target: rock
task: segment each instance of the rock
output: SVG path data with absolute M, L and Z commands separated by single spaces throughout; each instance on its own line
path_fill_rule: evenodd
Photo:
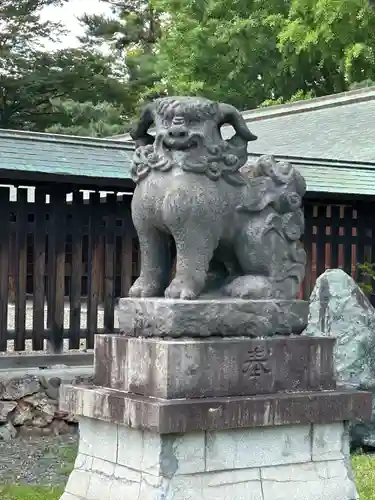
M 58 377 L 54 377 L 50 379 L 47 380 L 47 378 L 43 376 L 44 377 L 40 377 L 40 381 L 41 385 L 43 388 L 45 393 L 49 398 L 57 401 L 59 398 L 59 390 L 61 383 L 61 379 Z
M 53 400 L 49 398 L 45 395 L 41 393 L 39 393 L 25 398 L 22 400 L 30 405 L 34 408 L 34 409 L 38 411 L 38 416 L 40 412 L 40 416 L 47 424 L 51 423 L 54 418 L 55 413 L 58 405 L 57 401 Z
M 39 428 L 43 428 L 48 426 L 52 421 L 52 420 L 44 418 L 44 416 L 39 415 L 35 415 L 31 423 L 31 426 Z
M 314 336 L 332 336 L 337 339 L 335 350 L 335 360 L 338 384 L 350 388 L 365 390 L 375 393 L 375 310 L 354 280 L 339 268 L 327 271 L 318 278 L 310 299 L 310 303 L 308 325 L 303 334 Z M 352 426 L 352 446 L 360 446 L 375 447 L 375 406 L 373 402 L 372 423 Z
M 23 401 L 20 401 L 17 406 L 12 415 L 11 416 L 11 423 L 15 426 L 21 426 L 31 422 L 33 418 L 33 415 L 32 406 L 28 404 Z
M 17 432 L 13 425 L 9 422 L 4 425 L 0 426 L 0 441 L 10 441 L 17 436 Z
M 55 420 L 50 424 L 51 432 L 55 435 L 62 435 L 74 433 L 76 430 L 76 428 L 62 420 Z
M 37 393 L 40 389 L 40 382 L 38 376 L 29 375 L 19 378 L 15 378 L 4 380 L 0 383 L 0 399 L 3 400 L 16 401 L 22 399 L 23 397 Z
M 0 423 L 6 423 L 8 420 L 9 414 L 17 407 L 17 403 L 16 402 L 0 401 Z

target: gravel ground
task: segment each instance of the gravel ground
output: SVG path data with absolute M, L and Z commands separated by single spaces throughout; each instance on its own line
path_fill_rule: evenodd
M 27 437 L 21 438 L 17 438 L 9 442 L 0 442 L 0 478 L 1 484 L 34 484 L 50 486 L 64 486 L 72 469 L 76 454 L 78 445 L 78 433 L 61 436 Z

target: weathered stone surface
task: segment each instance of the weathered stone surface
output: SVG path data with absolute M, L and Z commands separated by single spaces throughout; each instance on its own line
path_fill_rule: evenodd
M 149 430 L 160 433 L 171 433 L 192 432 L 198 430 L 213 430 L 284 425 L 314 423 L 330 423 L 340 421 L 368 421 L 371 413 L 371 393 L 355 391 L 329 391 L 292 393 L 241 397 L 208 398 L 184 400 L 167 400 L 140 396 L 115 390 L 98 387 L 87 387 L 63 385 L 61 389 L 61 409 L 73 413 L 79 417 L 87 417 L 116 423 L 138 429 Z
M 6 401 L 0 401 L 0 423 L 4 423 L 8 421 L 8 417 L 11 412 L 17 407 L 17 403 L 16 402 Z
M 167 399 L 251 395 L 289 391 L 326 390 L 335 389 L 333 359 L 334 340 L 329 338 L 285 337 L 274 337 L 270 339 L 222 338 L 171 340 L 148 338 L 129 338 L 118 335 L 97 335 L 95 339 L 95 385 L 131 392 L 142 395 Z
M 93 436 L 100 437 L 102 443 L 89 448 L 81 447 L 73 470 L 61 500 L 121 500 L 125 499 L 152 500 L 287 500 L 291 498 L 297 500 L 354 500 L 358 499 L 350 468 L 348 437 L 343 423 L 333 424 L 333 431 L 328 424 L 324 430 L 326 450 L 342 450 L 339 458 L 311 460 L 314 444 L 311 438 L 315 433 L 315 425 L 269 427 L 265 429 L 248 429 L 207 432 L 203 431 L 185 434 L 161 435 L 145 431 L 141 431 L 83 417 L 80 421 L 80 439 L 87 443 L 92 441 Z M 108 448 L 115 451 L 109 458 Z
M 40 382 L 38 376 L 30 375 L 19 378 L 13 378 L 2 380 L 0 383 L 0 399 L 13 401 L 21 399 L 24 397 L 38 392 L 40 388 Z
M 17 432 L 13 425 L 9 422 L 5 424 L 0 426 L 0 441 L 10 441 L 17 436 Z
M 32 406 L 24 401 L 20 401 L 16 406 L 17 406 L 11 418 L 11 423 L 15 426 L 19 426 L 23 425 L 27 423 L 31 423 L 34 415 L 33 416 Z
M 120 331 L 128 336 L 161 337 L 186 337 L 231 336 L 262 337 L 281 335 L 300 334 L 307 324 L 308 308 L 308 302 L 300 300 L 248 300 L 227 298 L 223 299 L 171 300 L 160 298 L 141 299 L 133 298 L 121 298 L 116 310 L 119 321 Z
M 40 393 L 24 398 L 24 402 L 29 404 L 37 410 L 38 414 L 34 418 L 34 422 L 39 422 L 34 424 L 39 427 L 43 427 L 42 422 L 44 421 L 46 425 L 52 422 L 58 405 L 57 401 L 48 398 L 47 396 Z
M 293 299 L 297 296 L 304 274 L 306 257 L 304 249 L 299 243 L 304 227 L 302 200 L 307 186 L 299 172 L 286 162 L 276 162 L 273 157 L 263 156 L 254 165 L 241 169 L 247 161 L 247 142 L 257 139 L 249 130 L 240 112 L 231 106 L 195 97 L 166 97 L 147 105 L 135 130 L 133 136 L 137 143 L 132 170 L 133 178 L 137 185 L 132 200 L 132 218 L 139 237 L 142 264 L 140 276 L 128 292 L 131 297 L 150 297 L 163 296 L 176 299 L 195 299 L 208 288 L 226 296 L 254 299 Z M 171 268 L 169 253 L 170 235 L 175 240 L 177 253 L 176 274 L 168 287 Z M 219 128 L 225 123 L 232 124 L 236 133 L 230 140 L 223 140 Z M 156 139 L 146 132 L 154 121 L 156 128 Z
M 308 325 L 303 334 L 310 336 L 330 336 L 337 339 L 334 354 L 338 383 L 347 387 L 370 391 L 375 395 L 375 310 L 365 296 L 354 280 L 343 271 L 338 269 L 327 271 L 319 277 L 311 296 Z M 353 444 L 375 447 L 375 398 L 374 403 L 372 420 L 369 424 L 355 426 L 352 430 Z

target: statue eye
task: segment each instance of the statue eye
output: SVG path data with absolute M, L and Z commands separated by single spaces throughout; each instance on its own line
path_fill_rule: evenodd
M 170 120 L 167 118 L 163 118 L 162 121 L 162 126 L 166 128 L 168 128 L 170 125 Z

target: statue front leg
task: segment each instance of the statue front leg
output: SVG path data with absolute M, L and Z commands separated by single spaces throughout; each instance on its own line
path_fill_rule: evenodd
M 129 291 L 129 297 L 154 297 L 163 296 L 164 291 L 168 284 L 170 273 L 170 259 L 169 236 L 153 227 L 136 227 L 138 233 L 141 258 L 141 272 L 139 277 Z
M 174 232 L 174 237 L 176 245 L 176 273 L 174 278 L 165 292 L 165 298 L 177 298 L 191 300 L 197 298 L 204 288 L 207 277 L 210 262 L 217 244 L 217 239 L 214 234 L 210 234 L 207 228 L 201 228 L 197 226 L 193 226 L 189 228 L 184 227 L 183 230 Z

